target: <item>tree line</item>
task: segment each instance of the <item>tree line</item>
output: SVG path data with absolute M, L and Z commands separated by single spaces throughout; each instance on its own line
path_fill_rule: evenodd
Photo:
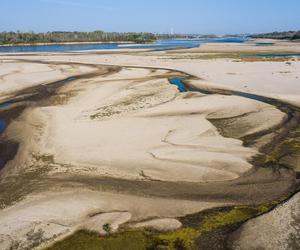
M 296 40 L 300 39 L 300 31 L 288 31 L 286 32 L 277 32 L 269 33 L 259 34 L 251 35 L 252 38 L 259 38 L 276 39 L 283 39 L 292 40 Z
M 95 31 L 91 32 L 70 32 L 57 31 L 53 32 L 42 33 L 26 32 L 0 32 L 0 45 L 11 44 L 21 44 L 51 43 L 76 42 L 120 42 L 118 41 L 126 42 L 145 43 L 153 41 L 157 39 L 156 35 L 149 33 L 131 33 Z

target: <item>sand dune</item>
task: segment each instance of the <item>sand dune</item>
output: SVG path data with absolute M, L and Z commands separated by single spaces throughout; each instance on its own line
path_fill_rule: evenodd
M 45 84 L 86 72 L 91 72 L 95 70 L 93 67 L 83 66 L 54 65 L 40 64 L 19 61 L 7 60 L 0 60 L 0 91 L 1 95 L 0 98 L 2 98 L 24 88 L 35 86 L 41 84 Z
M 146 178 L 169 181 L 217 181 L 234 179 L 251 169 L 251 165 L 246 161 L 257 152 L 253 149 L 243 147 L 241 141 L 222 137 L 213 125 L 208 121 L 206 117 L 223 118 L 229 116 L 234 117 L 253 112 L 261 113 L 265 118 L 269 114 L 274 119 L 264 120 L 263 125 L 257 126 L 262 121 L 250 120 L 248 133 L 255 132 L 275 126 L 284 119 L 285 114 L 273 108 L 273 113 L 271 106 L 253 101 L 240 97 L 234 97 L 215 95 L 193 98 L 186 98 L 185 94 L 181 94 L 161 75 L 159 79 L 149 80 L 114 80 L 114 78 L 122 77 L 126 72 L 130 78 L 136 72 L 138 76 L 141 70 L 146 74 L 142 77 L 152 77 L 152 72 L 138 69 L 131 69 L 106 78 L 98 83 L 95 77 L 91 83 L 75 83 L 76 89 L 80 88 L 76 96 L 70 99 L 66 105 L 37 108 L 31 110 L 25 118 L 25 123 L 32 122 L 37 115 L 46 128 L 39 131 L 41 135 L 38 144 L 33 147 L 39 150 L 34 152 L 31 146 L 28 155 L 33 153 L 39 155 L 53 155 L 55 163 L 63 167 L 59 167 L 54 171 L 64 171 L 124 178 Z M 235 108 L 238 101 L 239 107 Z

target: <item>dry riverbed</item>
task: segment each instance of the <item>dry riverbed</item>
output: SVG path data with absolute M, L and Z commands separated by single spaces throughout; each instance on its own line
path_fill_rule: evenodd
M 247 220 L 265 213 L 287 200 L 299 188 L 295 172 L 299 171 L 299 115 L 296 107 L 282 104 L 279 100 L 293 96 L 288 102 L 298 105 L 297 93 L 292 91 L 292 86 L 296 87 L 296 81 L 290 82 L 291 86 L 282 95 L 264 94 L 273 98 L 270 104 L 247 97 L 218 92 L 221 87 L 217 83 L 210 85 L 199 77 L 203 69 L 199 70 L 199 66 L 213 67 L 217 62 L 197 59 L 195 65 L 186 70 L 191 64 L 185 59 L 166 59 L 170 56 L 162 52 L 83 53 L 61 54 L 0 56 L 0 84 L 1 92 L 0 117 L 5 124 L 0 141 L 2 166 L 0 179 L 0 243 L 1 249 L 43 249 L 68 236 L 68 238 L 50 249 L 106 249 L 121 249 L 124 244 L 130 249 L 140 249 L 166 247 L 173 249 L 209 249 L 215 244 L 221 249 L 229 246 L 239 249 L 255 249 L 268 244 L 272 239 L 267 236 L 252 244 L 260 224 L 264 224 L 264 232 L 269 231 L 273 222 L 278 228 L 280 223 L 271 215 L 278 210 L 280 214 L 289 213 L 284 225 L 299 223 L 299 214 L 295 212 L 297 195 L 283 207 L 243 224 Z M 184 78 L 187 85 L 194 88 L 186 92 L 180 92 L 175 85 L 170 84 L 169 78 Z M 234 70 L 244 72 L 237 80 L 234 74 L 230 75 L 237 85 L 247 78 L 248 67 L 241 62 L 244 66 L 237 66 Z M 299 237 L 297 230 L 293 230 L 279 239 L 278 249 L 285 249 L 289 237 Z M 281 70 L 285 63 L 264 62 L 266 71 Z M 237 62 L 220 59 L 218 66 L 230 67 L 231 73 Z M 258 90 L 259 78 L 254 78 L 255 93 L 265 94 L 265 89 Z M 299 62 L 292 61 L 295 77 L 299 72 Z M 266 72 L 264 80 L 268 82 L 275 78 Z M 251 73 L 262 63 L 252 62 Z M 296 240 L 288 246 L 295 247 L 300 242 Z M 282 231 L 278 229 L 272 237 L 278 236 Z M 86 248 L 79 244 L 80 240 L 87 243 Z M 183 72 L 196 73 L 192 77 Z M 9 143 L 16 145 L 13 152 Z M 234 89 L 234 84 L 224 89 Z

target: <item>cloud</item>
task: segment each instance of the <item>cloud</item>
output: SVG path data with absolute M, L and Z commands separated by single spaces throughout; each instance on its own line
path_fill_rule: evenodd
M 72 7 L 87 8 L 94 8 L 106 10 L 112 10 L 112 8 L 105 6 L 94 4 L 90 4 L 76 1 L 58 0 L 38 0 L 43 3 L 56 4 L 68 6 Z

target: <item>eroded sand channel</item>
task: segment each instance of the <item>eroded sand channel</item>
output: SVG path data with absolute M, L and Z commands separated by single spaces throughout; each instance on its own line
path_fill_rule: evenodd
M 246 136 L 277 127 L 287 119 L 286 114 L 270 105 L 238 96 L 208 95 L 195 92 L 179 93 L 176 87 L 169 84 L 168 78 L 180 73 L 171 71 L 124 67 L 120 70 L 107 71 L 104 66 L 97 66 L 104 70 L 96 73 L 87 73 L 66 85 L 59 88 L 46 98 L 28 106 L 17 119 L 12 120 L 4 136 L 20 142 L 20 148 L 14 160 L 9 162 L 2 173 L 2 188 L 11 187 L 9 197 L 4 192 L 1 197 L 3 209 L 0 215 L 0 230 L 3 248 L 15 247 L 17 249 L 38 246 L 45 242 L 55 240 L 82 228 L 103 231 L 102 225 L 109 222 L 114 230 L 126 223 L 131 226 L 140 221 L 155 227 L 154 219 L 162 219 L 174 223 L 161 223 L 165 229 L 174 229 L 181 225 L 175 218 L 210 208 L 238 204 L 254 204 L 273 200 L 293 190 L 296 178 L 290 170 L 280 169 L 275 172 L 270 169 L 256 169 L 248 162 L 258 152 L 256 147 L 244 147 L 241 140 L 222 136 L 209 120 L 214 119 L 233 119 L 243 117 L 240 135 Z M 26 198 L 12 205 L 17 198 Z

